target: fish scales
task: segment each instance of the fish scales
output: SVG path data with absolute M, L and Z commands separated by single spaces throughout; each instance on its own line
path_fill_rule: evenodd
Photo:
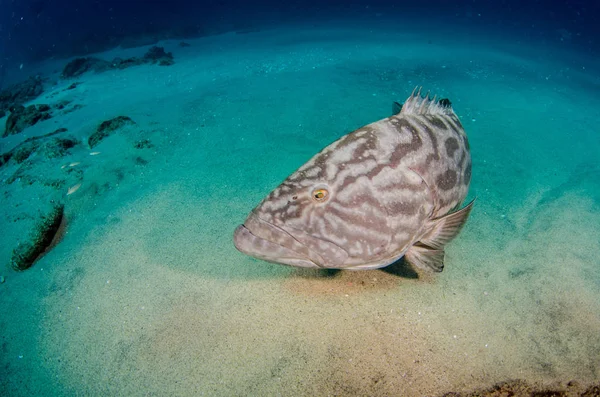
M 294 266 L 347 269 L 369 269 L 387 266 L 403 256 L 411 263 L 423 269 L 442 271 L 445 245 L 457 235 L 469 216 L 473 202 L 458 211 L 468 192 L 471 176 L 470 148 L 466 134 L 448 100 L 436 101 L 415 90 L 396 114 L 365 126 L 342 137 L 325 148 L 293 173 L 254 208 L 246 220 L 234 233 L 234 245 L 242 252 L 263 260 Z

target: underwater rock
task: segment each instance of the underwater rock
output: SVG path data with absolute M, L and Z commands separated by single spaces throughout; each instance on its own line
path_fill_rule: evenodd
M 49 158 L 61 157 L 67 154 L 67 149 L 73 147 L 80 142 L 71 137 L 61 138 L 57 138 L 42 145 L 40 142 L 50 137 L 67 131 L 67 128 L 60 128 L 52 132 L 41 136 L 31 137 L 27 139 L 8 152 L 0 154 L 0 166 L 2 166 L 12 159 L 18 164 L 20 164 L 26 160 L 36 151 L 42 148 L 42 154 Z
M 165 52 L 164 47 L 152 46 L 146 53 L 143 58 L 145 62 L 153 63 L 157 63 L 161 66 L 166 66 L 174 64 L 172 52 Z
M 135 57 L 128 58 L 124 59 L 120 58 L 116 57 L 118 58 L 114 58 L 111 64 L 113 68 L 122 69 L 128 68 L 129 67 L 141 65 L 145 63 L 142 59 Z
M 111 69 L 111 65 L 110 62 L 97 58 L 92 57 L 83 57 L 79 58 L 76 58 L 68 63 L 64 68 L 61 77 L 64 78 L 70 78 L 79 76 L 89 71 L 100 72 L 105 71 Z
M 9 110 L 11 113 L 7 119 L 6 126 L 3 136 L 4 137 L 22 132 L 27 127 L 35 125 L 37 122 L 51 118 L 51 113 L 50 115 L 51 108 L 45 104 L 41 104 L 37 105 L 32 105 L 25 107 L 21 105 L 12 105 Z
M 74 89 L 79 85 L 83 83 L 81 82 L 75 82 L 71 84 L 64 90 L 70 90 Z
M 13 250 L 9 265 L 16 271 L 22 271 L 30 268 L 37 259 L 46 251 L 50 248 L 56 237 L 60 237 L 58 232 L 64 217 L 64 204 L 54 204 L 51 208 L 36 224 L 32 232 L 27 241 L 20 242 Z
M 63 110 L 62 114 L 67 114 L 72 112 L 83 108 L 85 106 L 80 104 L 75 104 L 70 108 Z
M 36 182 L 35 178 L 30 175 L 34 174 L 31 172 L 33 168 L 31 162 L 25 161 L 17 170 L 15 173 L 5 180 L 6 184 L 10 185 L 11 184 L 17 181 L 24 185 L 31 185 Z
M 0 92 L 0 111 L 4 112 L 14 105 L 19 105 L 37 97 L 43 92 L 42 80 L 40 76 L 34 76 L 36 77 L 31 77 L 27 80 L 13 85 L 5 89 Z
M 8 162 L 12 157 L 14 153 L 12 152 L 14 151 L 11 151 L 7 152 L 0 154 L 0 166 L 2 166 Z
M 24 143 L 38 140 L 42 140 L 55 135 L 68 131 L 67 128 L 65 128 L 61 127 L 49 133 L 39 136 L 32 137 L 28 138 L 24 141 Z
M 136 123 L 130 118 L 126 116 L 119 116 L 112 119 L 105 121 L 100 124 L 96 130 L 88 139 L 88 144 L 90 148 L 92 148 L 99 144 L 103 139 L 109 136 L 117 130 L 127 125 L 135 125 Z
M 171 65 L 174 63 L 172 53 L 166 53 L 162 47 L 152 46 L 142 58 L 132 57 L 124 59 L 117 57 L 110 62 L 94 57 L 87 57 L 77 58 L 71 61 L 65 66 L 61 75 L 62 78 L 70 78 L 79 76 L 89 71 L 93 71 L 97 73 L 113 69 L 124 69 L 132 66 L 136 66 L 149 63 L 163 65 Z M 80 83 L 74 83 L 67 89 L 73 89 Z
M 11 158 L 18 164 L 20 164 L 29 158 L 39 147 L 39 143 L 34 141 L 35 142 L 29 142 L 21 144 L 16 148 Z
M 67 114 L 79 109 L 83 108 L 84 106 L 80 104 L 73 104 L 73 100 L 66 100 L 66 99 L 58 102 L 51 106 L 55 109 L 58 110 L 62 110 L 61 114 Z
M 57 137 L 49 140 L 43 145 L 39 151 L 40 154 L 49 159 L 63 157 L 68 154 L 68 149 L 72 148 L 80 142 L 78 140 L 72 137 Z
M 62 100 L 53 105 L 54 108 L 60 110 L 61 110 L 68 106 L 72 101 L 70 100 L 68 100 L 64 99 L 66 100 Z

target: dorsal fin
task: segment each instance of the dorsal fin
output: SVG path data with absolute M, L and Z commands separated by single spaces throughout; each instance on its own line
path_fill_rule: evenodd
M 409 114 L 414 115 L 435 115 L 437 114 L 450 115 L 454 114 L 450 101 L 447 99 L 437 100 L 437 97 L 430 98 L 428 91 L 424 98 L 421 95 L 421 87 L 416 87 L 409 98 L 408 98 L 403 105 L 400 113 L 405 115 Z

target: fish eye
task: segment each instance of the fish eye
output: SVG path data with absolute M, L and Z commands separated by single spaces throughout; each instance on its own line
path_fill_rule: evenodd
M 322 202 L 326 201 L 329 195 L 329 191 L 326 189 L 322 188 L 318 188 L 312 191 L 312 199 L 318 202 Z

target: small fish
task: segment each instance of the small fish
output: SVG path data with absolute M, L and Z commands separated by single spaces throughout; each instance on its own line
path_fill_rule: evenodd
M 67 195 L 70 195 L 74 193 L 81 187 L 82 183 L 79 183 L 69 188 L 67 192 Z
M 393 107 L 394 115 L 368 125 L 348 134 L 326 147 L 290 176 L 258 205 L 234 232 L 234 244 L 239 251 L 266 261 L 301 267 L 359 270 L 385 267 L 403 257 L 410 263 L 420 268 L 439 272 L 443 269 L 444 246 L 457 236 L 469 216 L 474 201 L 458 210 L 468 192 L 471 176 L 471 161 L 469 145 L 465 131 L 447 99 L 438 101 L 415 90 L 403 105 L 396 103 Z
M 78 165 L 81 163 L 79 162 L 73 162 L 69 164 L 69 167 L 73 167 Z
M 101 152 L 96 151 L 94 152 L 90 152 L 89 155 L 94 156 L 100 154 Z

